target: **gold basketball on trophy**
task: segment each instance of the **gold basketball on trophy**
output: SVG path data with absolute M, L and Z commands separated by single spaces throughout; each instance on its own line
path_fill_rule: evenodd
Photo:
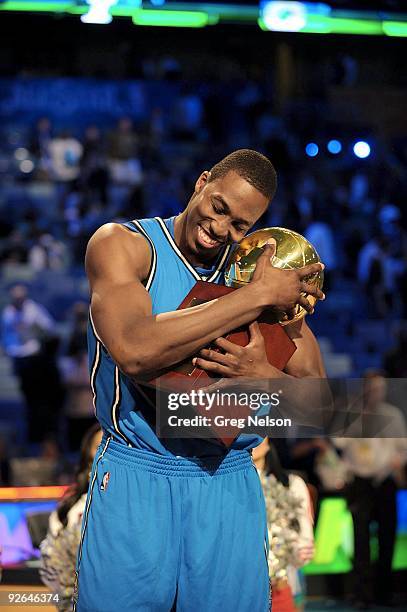
M 272 259 L 273 266 L 283 269 L 295 269 L 311 264 L 321 262 L 316 250 L 310 242 L 297 232 L 285 228 L 273 227 L 255 231 L 244 238 L 232 254 L 225 276 L 226 286 L 238 288 L 250 283 L 253 275 L 258 257 L 263 253 L 264 244 L 275 244 L 276 248 L 275 254 Z M 298 304 L 295 309 L 293 318 L 288 319 L 287 314 L 281 311 L 277 317 L 279 322 L 283 325 L 300 319 L 307 314 L 305 309 Z M 322 270 L 305 278 L 304 281 L 322 290 L 324 275 Z M 317 300 L 314 296 L 303 294 L 314 307 Z

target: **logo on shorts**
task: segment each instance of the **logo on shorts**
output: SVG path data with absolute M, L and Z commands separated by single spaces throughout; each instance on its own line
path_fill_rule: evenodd
M 100 490 L 105 491 L 106 491 L 109 482 L 110 476 L 110 472 L 105 472 L 103 477 L 102 482 L 100 486 Z

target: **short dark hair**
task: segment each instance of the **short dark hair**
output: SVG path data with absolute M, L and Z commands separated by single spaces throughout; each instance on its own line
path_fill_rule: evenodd
M 221 178 L 231 171 L 234 171 L 270 200 L 273 198 L 277 187 L 277 174 L 270 160 L 262 154 L 254 150 L 248 149 L 241 149 L 235 151 L 228 155 L 219 162 L 213 166 L 208 182 Z

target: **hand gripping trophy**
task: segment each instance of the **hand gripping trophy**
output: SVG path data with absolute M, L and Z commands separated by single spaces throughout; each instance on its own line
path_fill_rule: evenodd
M 192 307 L 220 297 L 245 285 L 251 281 L 258 257 L 263 253 L 263 247 L 267 244 L 273 244 L 276 248 L 271 262 L 276 267 L 284 269 L 293 269 L 320 262 L 319 256 L 313 245 L 297 232 L 285 228 L 273 227 L 258 230 L 246 236 L 236 247 L 232 253 L 225 274 L 226 286 L 203 281 L 198 281 L 180 305 L 180 309 Z M 301 305 L 297 305 L 293 312 L 288 313 L 271 309 L 265 311 L 258 320 L 261 331 L 265 339 L 268 361 L 282 371 L 295 350 L 295 346 L 282 327 L 305 316 L 306 311 Z M 198 388 L 208 383 L 208 374 L 192 364 L 192 356 L 151 383 L 155 385 L 158 381 L 161 386 L 171 381 L 185 388 Z M 244 347 L 249 341 L 248 326 L 231 332 L 225 338 Z M 309 284 L 314 284 L 321 289 L 323 285 L 323 272 L 322 270 L 304 279 Z M 303 294 L 314 307 L 317 298 Z
M 226 286 L 204 281 L 198 281 L 180 305 L 179 309 L 192 307 L 220 297 L 249 283 L 253 276 L 258 258 L 263 252 L 263 247 L 267 244 L 274 245 L 274 253 L 271 259 L 273 266 L 283 269 L 294 269 L 320 262 L 319 255 L 311 243 L 298 233 L 288 229 L 277 227 L 260 229 L 248 235 L 235 247 L 226 266 L 225 279 Z M 258 320 L 260 330 L 264 338 L 267 357 L 270 364 L 282 371 L 295 351 L 296 346 L 284 329 L 284 326 L 305 316 L 308 312 L 300 305 L 296 305 L 293 311 L 288 313 L 271 308 L 263 312 Z M 171 392 L 188 392 L 205 388 L 213 382 L 213 378 L 204 370 L 193 364 L 192 356 L 149 383 L 158 391 Z M 226 334 L 226 339 L 240 346 L 246 346 L 250 340 L 248 325 Z M 321 290 L 323 285 L 323 272 L 322 270 L 305 278 L 306 283 L 315 285 Z M 227 447 L 235 440 L 232 434 L 225 435 L 213 429 L 213 434 Z M 246 406 L 231 406 L 233 414 L 245 418 L 250 411 Z M 194 413 L 205 415 L 205 407 L 194 407 Z M 313 307 L 318 299 L 310 295 L 304 294 Z
M 258 257 L 263 253 L 262 248 L 267 244 L 275 245 L 275 253 L 271 260 L 273 266 L 283 269 L 293 269 L 320 262 L 319 256 L 312 244 L 297 232 L 285 228 L 273 227 L 255 231 L 244 238 L 232 254 L 227 272 L 225 274 L 225 282 L 228 287 L 238 288 L 250 282 L 253 275 Z M 276 320 L 282 325 L 298 320 L 305 316 L 306 312 L 302 305 L 297 305 L 290 318 L 285 312 L 276 313 Z M 304 279 L 308 284 L 315 285 L 322 290 L 324 276 L 322 270 Z M 315 297 L 304 294 L 313 307 L 317 301 Z

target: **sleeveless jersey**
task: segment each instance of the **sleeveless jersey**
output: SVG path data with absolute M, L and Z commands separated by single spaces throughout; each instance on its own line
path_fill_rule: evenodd
M 226 449 L 210 440 L 194 439 L 161 439 L 155 433 L 155 411 L 134 383 L 121 372 L 106 350 L 97 334 L 90 312 L 88 328 L 88 337 L 90 380 L 94 401 L 95 413 L 103 429 L 114 437 L 116 441 L 135 448 L 160 454 L 199 457 L 223 454 Z M 198 280 L 224 284 L 224 270 L 231 248 L 230 244 L 223 248 L 211 270 L 193 267 L 180 251 L 174 239 L 174 217 L 164 220 L 157 218 L 131 221 L 123 224 L 129 231 L 141 234 L 148 241 L 151 251 L 151 262 L 149 274 L 144 284 L 152 299 L 152 311 L 154 315 L 176 310 L 180 304 Z M 241 434 L 232 445 L 233 449 L 249 449 L 259 444 L 261 440 L 259 436 L 248 434 Z

